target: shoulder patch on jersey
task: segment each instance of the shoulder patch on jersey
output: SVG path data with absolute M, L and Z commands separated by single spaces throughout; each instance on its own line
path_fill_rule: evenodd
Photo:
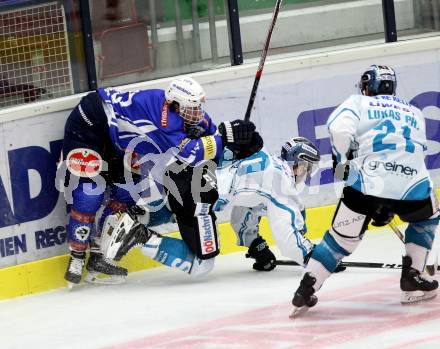
M 216 154 L 217 150 L 217 145 L 214 136 L 206 136 L 201 138 L 203 144 L 204 154 L 204 160 L 209 160 L 214 158 Z
M 67 155 L 66 159 L 67 169 L 74 175 L 80 177 L 84 177 L 91 178 L 97 176 L 101 172 L 102 168 L 102 159 L 101 155 L 97 152 L 91 149 L 83 148 L 77 148 L 70 151 Z
M 168 103 L 165 102 L 163 105 L 162 109 L 161 114 L 160 124 L 162 128 L 168 128 Z
M 190 141 L 190 138 L 184 138 L 181 142 L 178 147 L 179 150 L 182 150 L 186 144 Z

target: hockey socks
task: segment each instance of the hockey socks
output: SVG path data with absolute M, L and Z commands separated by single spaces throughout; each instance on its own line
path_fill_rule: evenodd
M 208 273 L 212 270 L 214 259 L 202 260 L 196 257 L 183 240 L 175 238 L 153 235 L 142 248 L 143 254 L 157 261 L 162 264 L 172 268 L 178 269 L 187 273 L 193 276 L 200 276 Z

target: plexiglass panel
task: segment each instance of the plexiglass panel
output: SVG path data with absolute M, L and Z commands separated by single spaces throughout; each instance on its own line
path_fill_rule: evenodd
M 225 17 L 224 1 L 206 0 L 202 1 L 154 0 L 90 0 L 95 55 L 99 86 L 118 85 L 205 70 L 225 65 L 230 65 L 227 27 Z

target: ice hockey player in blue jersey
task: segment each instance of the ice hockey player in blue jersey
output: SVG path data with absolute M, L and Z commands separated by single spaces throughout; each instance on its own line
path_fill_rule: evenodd
M 163 184 L 167 181 L 178 188 L 177 193 L 166 189 L 182 234 L 195 235 L 193 239 L 201 241 L 200 234 L 215 241 L 217 237 L 214 214 L 211 207 L 218 197 L 213 176 L 212 181 L 213 185 L 203 192 L 198 202 L 194 202 L 192 196 L 187 194 L 193 181 L 193 172 L 207 173 L 209 160 L 217 160 L 226 145 L 233 149 L 238 156 L 244 157 L 262 147 L 262 140 L 256 132 L 253 123 L 239 120 L 223 123 L 217 128 L 203 108 L 206 92 L 193 78 L 181 77 L 172 81 L 166 90 L 155 89 L 124 92 L 112 88 L 100 89 L 85 96 L 71 113 L 66 123 L 62 155 L 59 172 L 64 168 L 63 189 L 67 202 L 71 206 L 68 230 L 68 242 L 71 254 L 64 278 L 72 285 L 80 282 L 86 258 L 86 251 L 90 245 L 90 255 L 86 268 L 88 272 L 87 281 L 96 282 L 122 282 L 128 271 L 104 258 L 99 248 L 100 227 L 109 214 L 126 210 L 138 200 L 139 186 L 144 178 L 149 176 Z M 206 208 L 199 216 L 194 216 L 194 210 L 201 205 Z M 105 204 L 100 220 L 96 225 L 97 211 Z M 97 279 L 99 273 L 113 276 L 109 279 Z M 212 248 L 210 254 L 218 254 L 218 249 Z M 179 169 L 168 169 L 170 164 Z
M 320 161 L 319 151 L 311 141 L 301 137 L 294 137 L 283 145 L 280 156 L 272 155 L 263 149 L 244 159 L 238 159 L 229 149 L 225 149 L 217 168 L 216 175 L 218 183 L 219 198 L 214 209 L 220 211 L 232 206 L 231 224 L 237 236 L 237 245 L 248 247 L 248 256 L 254 260 L 253 269 L 260 271 L 269 271 L 274 269 L 276 259 L 266 242 L 259 233 L 259 222 L 262 216 L 267 215 L 274 239 L 282 255 L 302 265 L 306 264 L 314 246 L 304 235 L 306 231 L 304 207 L 297 190 L 297 184 L 302 183 L 312 171 L 312 167 Z M 158 234 L 153 231 L 155 224 L 142 225 L 132 213 L 128 212 L 124 214 L 109 216 L 104 228 L 102 247 L 105 254 L 108 258 L 119 260 L 133 247 L 139 246 L 145 255 L 167 266 L 179 269 L 193 276 L 204 275 L 211 271 L 214 265 L 214 258 L 200 259 L 192 247 L 183 240 Z M 150 217 L 157 216 L 157 212 L 142 212 L 150 216 L 149 221 L 159 221 Z
M 377 225 L 386 225 L 395 214 L 403 221 L 409 223 L 405 231 L 405 246 L 406 254 L 402 258 L 402 270 L 400 282 L 402 304 L 412 303 L 435 297 L 438 282 L 423 274 L 427 255 L 431 248 L 435 232 L 439 222 L 438 202 L 424 160 L 424 152 L 427 148 L 424 117 L 421 111 L 395 95 L 396 85 L 396 78 L 394 70 L 387 66 L 371 65 L 361 77 L 360 86 L 362 95 L 352 95 L 333 111 L 327 122 L 334 158 L 335 175 L 346 182 L 342 196 L 337 206 L 330 229 L 326 232 L 322 241 L 314 250 L 303 277 L 292 301 L 294 308 L 290 316 L 294 318 L 317 303 L 316 293 L 335 269 L 339 261 L 353 252 L 359 244 L 370 222 Z

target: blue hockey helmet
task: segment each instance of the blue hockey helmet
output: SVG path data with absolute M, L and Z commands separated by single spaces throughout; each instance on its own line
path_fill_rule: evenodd
M 282 146 L 281 153 L 281 158 L 289 163 L 295 171 L 299 167 L 304 167 L 305 171 L 300 171 L 310 174 L 314 165 L 318 163 L 320 159 L 320 152 L 312 142 L 306 138 L 302 137 L 294 137 L 288 141 Z
M 362 94 L 373 96 L 382 94 L 387 95 L 394 95 L 396 90 L 397 84 L 396 76 L 395 72 L 391 67 L 382 65 L 372 65 L 362 74 L 359 86 Z M 368 91 L 365 90 L 368 88 Z

